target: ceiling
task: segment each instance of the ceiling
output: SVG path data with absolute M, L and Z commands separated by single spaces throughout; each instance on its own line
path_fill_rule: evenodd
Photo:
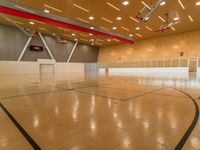
M 195 30 L 200 29 L 200 6 L 196 6 L 195 3 L 200 0 L 167 0 L 165 5 L 159 7 L 155 12 L 148 22 L 145 23 L 134 19 L 135 17 L 144 6 L 140 0 L 129 0 L 130 4 L 126 6 L 122 5 L 122 0 L 33 0 L 12 0 L 13 2 L 30 6 L 37 9 L 44 10 L 49 10 L 53 14 L 66 17 L 82 22 L 90 24 L 91 26 L 98 27 L 105 30 L 113 31 L 122 35 L 128 36 L 133 35 L 134 41 L 155 37 L 166 35 L 173 34 Z M 118 44 L 122 42 L 111 40 L 111 41 L 105 38 L 96 36 L 91 36 L 85 33 L 77 32 L 70 30 L 64 30 L 55 26 L 51 25 L 43 24 L 37 22 L 33 25 L 28 24 L 30 20 L 23 19 L 16 17 L 11 17 L 18 22 L 21 22 L 23 26 L 33 28 L 37 31 L 48 34 L 57 33 L 63 38 L 73 40 L 77 38 L 80 42 L 88 44 L 90 39 L 99 39 L 96 46 L 105 46 L 113 44 Z M 164 23 L 158 16 L 162 17 L 164 19 L 167 12 L 171 18 L 180 17 L 180 23 L 174 26 L 174 30 L 168 30 L 163 33 L 154 31 L 164 24 Z M 143 0 L 143 2 L 150 6 L 151 2 L 153 4 L 158 0 Z M 10 24 L 4 19 L 0 17 L 0 22 L 6 24 Z M 185 8 L 184 10 L 180 4 L 181 1 Z M 89 19 L 90 16 L 94 17 L 94 21 Z M 116 17 L 121 17 L 123 20 L 117 20 Z M 72 36 L 72 33 L 76 33 L 76 36 Z M 117 28 L 116 30 L 113 30 L 113 26 Z M 190 19 L 188 15 L 192 16 Z M 112 4 L 115 8 L 111 7 Z

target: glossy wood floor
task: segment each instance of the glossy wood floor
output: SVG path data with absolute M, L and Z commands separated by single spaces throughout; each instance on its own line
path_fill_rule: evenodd
M 1 104 L 0 113 L 0 150 L 27 150 L 32 149 L 55 150 L 171 150 L 175 149 L 194 150 L 200 150 L 200 122 L 198 116 L 198 107 L 195 107 L 195 102 L 199 107 L 200 101 L 198 98 L 200 95 L 200 82 L 198 77 L 185 75 L 181 76 L 159 76 L 155 77 L 146 75 L 133 77 L 123 76 L 105 76 L 89 73 L 82 76 L 76 74 L 72 75 L 42 76 L 21 76 L 0 76 L 0 100 Z M 186 133 L 189 128 L 190 132 Z

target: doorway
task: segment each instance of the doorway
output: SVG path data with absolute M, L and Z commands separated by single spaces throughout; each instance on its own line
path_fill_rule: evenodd
M 197 72 L 198 64 L 198 58 L 189 58 L 188 63 L 189 68 L 189 72 Z

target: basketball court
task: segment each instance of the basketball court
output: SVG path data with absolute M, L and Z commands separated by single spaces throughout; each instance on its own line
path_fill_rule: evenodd
M 68 1 L 42 0 L 38 1 L 28 0 L 0 0 L 0 150 L 127 150 L 200 150 L 200 121 L 199 117 L 200 97 L 200 24 L 200 1 L 176 0 L 146 0 L 142 1 L 124 0 L 76 0 Z

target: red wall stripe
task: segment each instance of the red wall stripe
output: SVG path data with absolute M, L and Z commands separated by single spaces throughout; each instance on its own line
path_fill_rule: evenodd
M 126 43 L 133 44 L 134 44 L 134 41 L 126 39 L 116 36 L 105 33 L 104 33 L 97 31 L 89 29 L 75 25 L 59 21 L 55 20 L 40 16 L 32 14 L 26 13 L 28 12 L 24 12 L 17 10 L 13 9 L 2 6 L 0 6 L 0 12 L 6 14 L 12 15 L 13 16 L 22 17 L 20 18 L 30 19 L 42 22 L 49 24 L 55 25 L 61 27 L 66 28 L 83 32 L 90 33 L 104 37 L 118 40 Z

